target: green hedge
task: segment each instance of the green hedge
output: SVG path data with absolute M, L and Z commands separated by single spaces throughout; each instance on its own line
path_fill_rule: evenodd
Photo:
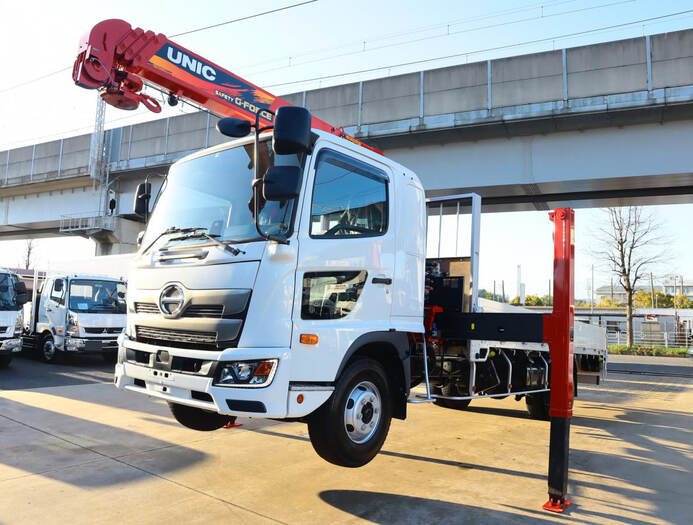
M 615 344 L 607 346 L 610 354 L 629 355 L 654 356 L 681 357 L 688 357 L 689 348 L 675 348 L 659 346 L 639 346 L 629 347 L 624 344 L 622 345 Z

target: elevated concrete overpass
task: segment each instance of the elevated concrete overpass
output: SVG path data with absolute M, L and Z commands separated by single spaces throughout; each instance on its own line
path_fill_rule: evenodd
M 345 127 L 346 131 L 383 149 L 387 155 L 417 171 L 430 195 L 442 195 L 474 190 L 483 196 L 487 211 L 546 209 L 558 206 L 584 207 L 634 203 L 651 204 L 693 202 L 693 152 L 689 146 L 693 130 L 693 30 L 670 33 L 448 67 L 284 95 L 291 103 L 305 105 L 320 118 Z M 0 152 L 0 238 L 39 236 L 61 232 L 94 236 L 105 253 L 131 249 L 140 226 L 131 212 L 134 186 L 147 175 L 164 174 L 171 163 L 190 152 L 225 141 L 215 130 L 216 116 L 200 112 L 109 130 L 102 136 L 86 135 Z M 118 201 L 113 216 L 106 213 L 109 198 Z

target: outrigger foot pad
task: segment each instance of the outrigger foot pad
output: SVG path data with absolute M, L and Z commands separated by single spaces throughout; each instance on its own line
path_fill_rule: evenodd
M 567 498 L 563 499 L 557 499 L 551 498 L 541 507 L 545 510 L 558 513 L 563 513 L 572 504 L 571 500 Z
M 230 421 L 229 422 L 225 424 L 222 428 L 227 429 L 243 426 L 243 424 Z

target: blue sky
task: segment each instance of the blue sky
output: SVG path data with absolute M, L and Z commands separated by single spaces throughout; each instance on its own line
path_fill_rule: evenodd
M 179 37 L 175 41 L 277 94 L 493 58 L 677 30 L 693 27 L 693 13 L 602 31 L 592 30 L 692 9 L 691 0 L 514 0 L 477 2 L 467 1 L 355 1 L 320 0 L 300 7 Z M 169 35 L 300 2 L 296 0 L 276 1 L 181 1 L 59 2 L 35 4 L 2 0 L 3 16 L 0 20 L 0 45 L 4 52 L 0 91 L 0 149 L 88 132 L 94 121 L 95 93 L 75 88 L 68 70 L 16 89 L 6 90 L 17 84 L 72 65 L 80 36 L 103 18 L 121 18 L 137 26 Z M 515 292 L 516 265 L 521 263 L 528 291 L 545 293 L 551 273 L 551 227 L 545 212 L 486 215 L 483 220 L 481 286 L 490 287 L 493 279 L 506 281 L 506 291 Z M 653 210 L 666 225 L 678 257 L 657 272 L 675 271 L 693 277 L 693 250 L 685 224 L 693 223 L 693 205 L 659 206 Z M 578 210 L 576 296 L 585 296 L 592 260 L 587 256 L 588 232 L 597 228 L 600 214 L 597 210 Z M 119 126 L 154 117 L 145 111 L 126 113 L 111 108 L 107 112 L 107 126 Z M 18 243 L 0 242 L 0 264 L 13 264 L 18 257 Z M 70 240 L 71 253 L 89 255 L 94 247 L 88 240 Z M 304 83 L 300 80 L 374 68 L 385 69 Z M 50 241 L 38 242 L 42 259 L 57 257 Z M 597 271 L 597 284 L 608 282 L 608 275 Z M 426 61 L 398 68 L 386 66 L 415 61 Z M 526 250 L 528 232 L 532 235 L 533 250 Z M 588 34 L 559 38 L 583 31 L 593 31 Z M 440 61 L 432 58 L 457 55 Z

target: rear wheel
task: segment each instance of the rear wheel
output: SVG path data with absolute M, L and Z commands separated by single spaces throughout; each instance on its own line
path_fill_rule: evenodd
M 10 355 L 3 355 L 5 356 L 0 356 L 0 369 L 2 369 L 7 368 L 12 360 L 12 356 Z
M 453 384 L 448 384 L 443 386 L 438 386 L 432 387 L 432 393 L 434 394 L 447 396 L 460 397 L 468 395 L 466 392 L 462 392 Z M 452 409 L 463 410 L 467 408 L 470 405 L 471 399 L 461 400 L 440 399 L 436 399 L 435 404 L 439 406 Z
M 219 429 L 228 423 L 232 423 L 236 421 L 236 416 L 229 416 L 210 411 L 184 405 L 168 402 L 169 408 L 173 416 L 179 423 L 188 428 L 199 431 L 211 431 Z
M 340 376 L 331 397 L 308 418 L 308 428 L 311 442 L 316 452 L 328 462 L 345 467 L 359 467 L 371 461 L 380 450 L 387 436 L 392 415 L 389 386 L 385 371 L 379 362 L 368 358 L 358 358 L 349 365 Z
M 550 391 L 526 395 L 526 402 L 527 410 L 530 416 L 535 419 L 548 421 L 550 418 L 549 414 L 550 404 Z
M 47 363 L 57 361 L 58 355 L 58 351 L 55 345 L 54 340 L 51 334 L 44 334 L 41 338 L 37 349 L 38 353 L 38 357 L 43 361 Z

